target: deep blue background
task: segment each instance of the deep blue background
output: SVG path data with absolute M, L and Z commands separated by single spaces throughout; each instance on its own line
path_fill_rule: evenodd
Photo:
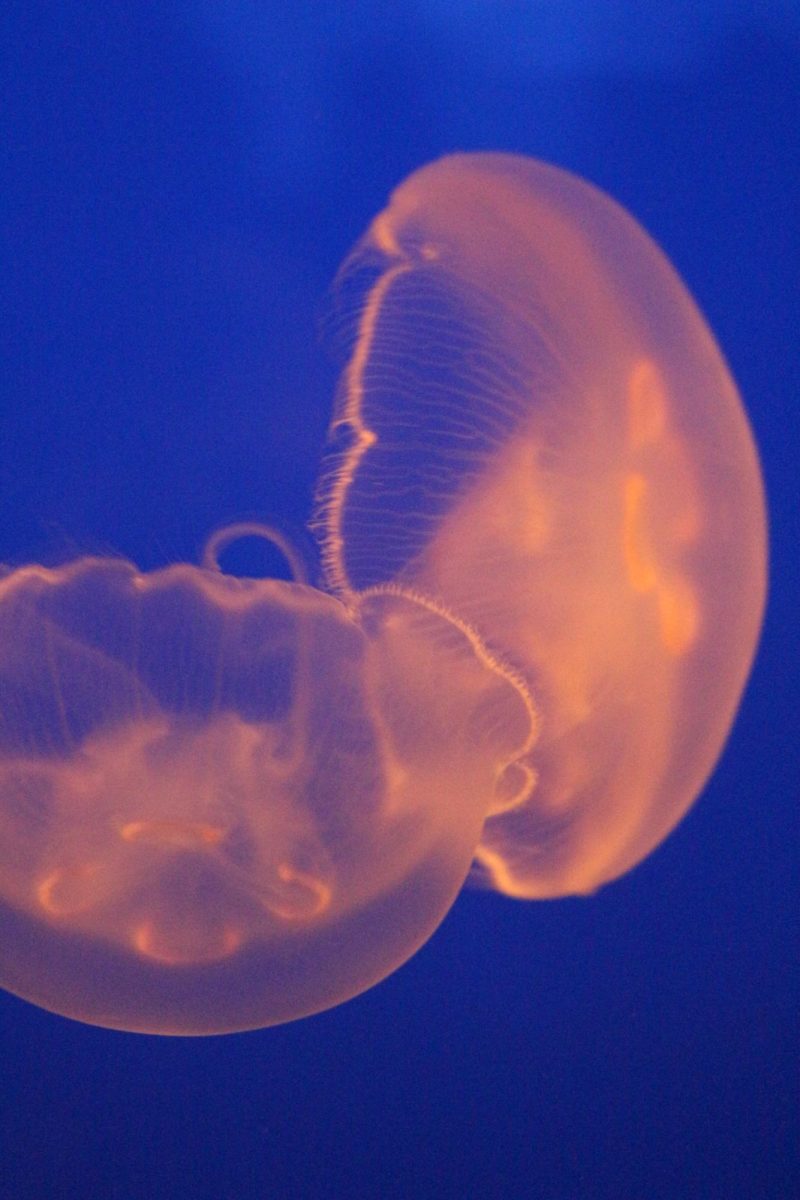
M 23 4 L 5 4 L 2 75 L 10 96 L 2 137 L 2 392 L 0 396 L 0 555 L 10 563 L 89 550 L 123 552 L 146 568 L 197 555 L 210 529 L 241 517 L 274 518 L 296 532 L 307 517 L 336 374 L 316 337 L 328 284 L 342 257 L 401 177 L 449 149 L 499 148 L 529 153 L 579 171 L 629 207 L 673 259 L 708 316 L 743 391 L 762 453 L 772 516 L 771 598 L 763 642 L 732 740 L 702 800 L 671 838 L 641 867 L 593 899 L 534 905 L 466 893 L 428 946 L 392 979 L 342 1008 L 289 1026 L 225 1039 L 160 1040 L 82 1027 L 3 995 L 0 1004 L 0 1196 L 5 1200 L 168 1198 L 172 1200 L 485 1198 L 507 1200 L 788 1200 L 797 1193 L 798 573 L 800 78 L 800 10 L 789 0 L 485 2 L 302 3 L 237 0 Z

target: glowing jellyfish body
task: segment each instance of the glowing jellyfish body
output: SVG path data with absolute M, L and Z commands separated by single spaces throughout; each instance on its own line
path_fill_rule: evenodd
M 765 594 L 765 516 L 759 465 L 744 411 L 720 352 L 693 300 L 657 246 L 615 202 L 569 173 L 517 156 L 456 155 L 422 169 L 402 184 L 343 269 L 342 287 L 362 294 L 356 344 L 344 379 L 337 421 L 351 431 L 351 443 L 324 486 L 325 556 L 331 585 L 344 594 L 393 578 L 437 597 L 475 626 L 524 675 L 540 717 L 541 730 L 531 760 L 539 780 L 527 804 L 486 824 L 475 877 L 512 894 L 530 897 L 589 891 L 634 865 L 671 829 L 696 797 L 721 750 L 752 660 Z
M 323 477 L 318 518 L 327 588 L 225 577 L 216 567 L 216 540 L 201 569 L 181 564 L 145 576 L 121 560 L 83 559 L 55 571 L 21 567 L 0 580 L 0 983 L 47 1008 L 102 1025 L 166 1033 L 224 1032 L 281 1022 L 336 1004 L 383 978 L 415 951 L 442 919 L 466 877 L 520 897 L 587 892 L 630 867 L 663 838 L 698 794 L 722 747 L 752 658 L 765 596 L 765 522 L 758 462 L 737 393 L 709 331 L 671 267 L 635 222 L 608 198 L 564 172 L 509 155 L 462 155 L 428 166 L 403 183 L 346 264 L 339 281 L 351 344 L 334 425 L 340 442 Z
M 516 686 L 481 658 L 480 646 L 430 607 L 389 594 L 365 598 L 354 616 L 337 599 L 295 583 L 238 579 L 183 565 L 143 576 L 124 561 L 82 559 L 56 572 L 31 567 L 11 573 L 0 585 L 3 703 L 0 769 L 0 938 L 5 986 L 54 1010 L 98 1024 L 169 1033 L 201 1033 L 271 1024 L 333 1005 L 385 976 L 424 942 L 450 907 L 468 869 L 488 806 L 520 772 L 513 765 L 529 738 L 530 716 Z

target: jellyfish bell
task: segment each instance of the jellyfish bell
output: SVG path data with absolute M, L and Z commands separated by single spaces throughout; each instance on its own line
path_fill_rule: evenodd
M 328 587 L 343 598 L 390 580 L 438 598 L 479 630 L 483 638 L 519 670 L 537 711 L 541 731 L 533 759 L 538 780 L 525 803 L 486 821 L 472 880 L 511 895 L 530 898 L 589 892 L 632 867 L 665 837 L 697 797 L 722 750 L 750 667 L 763 615 L 766 573 L 765 506 L 758 458 L 740 398 L 711 332 L 675 270 L 640 226 L 610 198 L 568 172 L 511 154 L 457 154 L 424 167 L 402 182 L 356 247 L 338 277 L 339 324 L 349 328 L 348 349 L 333 426 L 339 445 L 322 477 L 317 518 Z
M 487 654 L 473 630 L 422 599 L 392 588 L 364 596 L 355 608 L 298 582 L 234 579 L 218 570 L 218 554 L 233 537 L 255 533 L 250 525 L 219 533 L 208 545 L 203 567 L 177 565 L 145 575 L 123 560 L 86 558 L 52 571 L 34 566 L 11 571 L 0 582 L 0 941 L 3 986 L 47 1008 L 91 1023 L 152 1033 L 199 1034 L 265 1026 L 334 1005 L 380 980 L 416 950 L 445 915 L 466 876 L 486 811 L 516 802 L 530 779 L 516 764 L 533 739 L 525 688 Z

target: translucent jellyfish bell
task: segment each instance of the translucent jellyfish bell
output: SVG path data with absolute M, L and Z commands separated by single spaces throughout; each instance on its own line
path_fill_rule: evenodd
M 329 587 L 346 597 L 390 579 L 436 598 L 475 626 L 491 648 L 521 673 L 538 715 L 539 737 L 528 759 L 537 783 L 517 809 L 487 819 L 472 879 L 522 898 L 591 891 L 634 865 L 668 833 L 696 798 L 722 749 L 751 664 L 764 606 L 766 567 L 765 511 L 759 464 L 741 401 L 714 339 L 688 292 L 656 245 L 614 201 L 569 173 L 525 158 L 499 154 L 456 155 L 421 169 L 399 186 L 339 276 L 343 313 L 351 317 L 351 350 L 334 423 L 344 444 L 323 482 L 320 515 Z
M 426 604 L 389 592 L 364 598 L 353 612 L 336 599 L 301 584 L 230 578 L 213 569 L 214 539 L 203 569 L 180 564 L 145 576 L 120 559 L 82 559 L 54 572 L 33 566 L 9 573 L 0 585 L 0 672 L 3 722 L 0 736 L 0 940 L 4 986 L 48 1008 L 96 1024 L 163 1033 L 208 1033 L 273 1024 L 336 1004 L 384 977 L 423 943 L 446 913 L 466 876 L 487 808 L 525 781 L 515 763 L 530 737 L 530 714 L 517 684 L 489 663 L 477 638 Z
M 446 913 L 472 866 L 474 881 L 523 897 L 589 891 L 633 865 L 667 833 L 696 796 L 722 748 L 752 657 L 765 595 L 765 521 L 758 464 L 743 410 L 719 352 L 687 292 L 654 244 L 614 202 L 564 172 L 511 156 L 464 154 L 422 169 L 399 188 L 345 266 L 339 282 L 350 347 L 334 424 L 338 447 L 324 472 L 318 516 L 327 591 L 307 586 L 292 546 L 263 526 L 235 525 L 211 538 L 201 567 L 182 564 L 144 574 L 122 559 L 82 558 L 55 570 L 31 565 L 0 574 L 0 984 L 46 1008 L 99 1025 L 161 1033 L 198 1034 L 253 1028 L 289 1020 L 339 1003 L 388 975 L 424 942 Z M 295 571 L 296 582 L 232 578 L 218 568 L 227 541 L 256 534 L 278 542 Z

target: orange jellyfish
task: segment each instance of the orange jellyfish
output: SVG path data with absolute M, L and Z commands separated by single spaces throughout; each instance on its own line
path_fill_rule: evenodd
M 101 1026 L 169 1034 L 221 1033 L 279 1023 L 335 1005 L 378 982 L 408 958 L 442 921 L 465 879 L 522 898 L 589 892 L 631 867 L 663 839 L 699 793 L 722 747 L 752 660 L 765 593 L 765 515 L 758 460 L 736 389 L 700 313 L 662 254 L 623 209 L 575 176 L 524 158 L 487 154 L 455 156 L 423 168 L 400 186 L 341 270 L 338 293 L 349 345 L 315 523 L 322 545 L 324 591 L 307 585 L 293 549 L 264 526 L 234 526 L 211 539 L 201 566 L 180 564 L 144 575 L 123 559 L 83 558 L 56 569 L 24 566 L 0 576 L 0 984 L 44 1007 Z M 225 542 L 253 532 L 278 541 L 294 569 L 295 582 L 232 578 L 218 568 Z

